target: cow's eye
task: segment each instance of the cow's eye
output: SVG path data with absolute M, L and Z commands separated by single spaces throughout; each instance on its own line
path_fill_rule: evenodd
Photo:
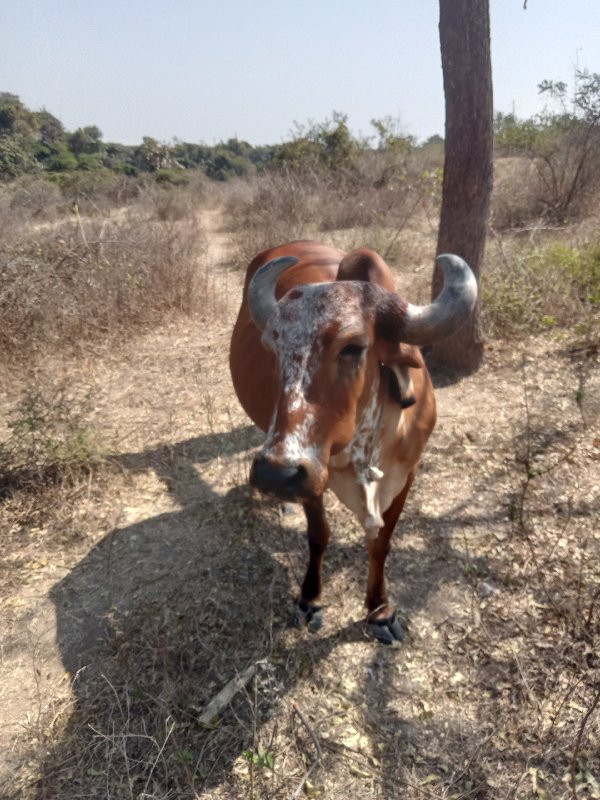
M 361 344 L 348 344 L 340 351 L 339 356 L 342 358 L 352 358 L 356 359 L 362 356 L 366 350 L 366 346 Z

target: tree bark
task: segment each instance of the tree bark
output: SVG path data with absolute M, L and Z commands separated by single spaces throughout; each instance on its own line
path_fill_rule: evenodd
M 469 263 L 479 283 L 484 251 L 492 187 L 493 165 L 493 117 L 490 42 L 489 0 L 440 0 L 440 19 L 439 28 L 446 112 L 445 127 L 445 155 L 442 200 L 437 249 L 438 253 L 450 252 L 460 255 Z M 433 346 L 430 357 L 434 364 L 462 374 L 476 372 L 483 359 L 484 340 L 481 319 L 481 301 L 480 296 L 472 317 L 457 334 Z M 443 281 L 441 271 L 435 268 L 432 284 L 432 300 L 439 294 Z

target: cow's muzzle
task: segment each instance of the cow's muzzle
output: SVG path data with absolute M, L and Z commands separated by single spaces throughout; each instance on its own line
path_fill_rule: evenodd
M 250 474 L 250 484 L 262 492 L 287 501 L 303 501 L 314 497 L 316 493 L 311 485 L 308 468 L 303 464 L 282 464 L 268 456 L 259 454 L 254 460 Z

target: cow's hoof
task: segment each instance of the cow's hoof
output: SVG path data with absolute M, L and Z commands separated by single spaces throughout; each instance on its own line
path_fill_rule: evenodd
M 398 620 L 395 611 L 388 617 L 376 620 L 369 620 L 367 623 L 367 629 L 370 635 L 383 644 L 390 645 L 403 641 L 406 634 L 405 630 Z
M 299 600 L 296 606 L 291 622 L 292 626 L 298 628 L 308 627 L 309 631 L 316 632 L 322 627 L 323 621 L 323 615 L 321 606 L 314 605 L 301 600 Z

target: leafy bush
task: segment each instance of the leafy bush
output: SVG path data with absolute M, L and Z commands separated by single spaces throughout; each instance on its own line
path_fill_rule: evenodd
M 597 325 L 600 320 L 600 245 L 596 243 L 577 249 L 557 241 L 540 250 L 529 247 L 522 250 L 513 242 L 508 253 L 503 247 L 496 256 L 489 256 L 483 275 L 483 307 L 487 331 L 499 335 L 509 335 L 529 333 L 556 327 L 569 327 L 581 322 L 587 327 Z
M 69 148 L 72 152 L 79 155 L 84 154 L 91 154 L 98 153 L 103 149 L 102 134 L 97 126 L 88 126 L 83 128 L 79 128 L 69 135 L 67 140 Z
M 360 149 L 360 143 L 352 135 L 348 127 L 346 115 L 334 112 L 331 119 L 320 123 L 313 123 L 308 126 L 296 125 L 293 138 L 279 146 L 275 160 L 277 164 L 291 170 L 312 170 L 316 168 L 323 168 L 331 170 L 352 170 L 355 165 L 355 159 Z
M 188 184 L 190 180 L 190 177 L 188 172 L 182 169 L 172 169 L 159 169 L 155 174 L 155 181 L 160 184 L 171 186 L 184 186 Z
M 35 115 L 22 102 L 19 97 L 7 92 L 0 92 L 0 136 L 26 136 L 34 132 L 37 126 L 37 121 Z
M 32 154 L 20 137 L 16 137 L 0 136 L 0 178 L 4 180 L 15 178 L 27 172 L 35 171 L 35 160 Z
M 536 256 L 533 260 L 533 269 L 551 280 L 554 276 L 574 300 L 578 300 L 583 306 L 600 305 L 600 244 L 589 245 L 581 249 L 573 248 L 561 242 L 557 242 L 548 246 L 544 252 Z
M 77 169 L 79 163 L 77 158 L 68 148 L 65 143 L 59 143 L 56 147 L 40 152 L 40 161 L 45 170 L 51 172 L 60 173 L 69 172 Z

